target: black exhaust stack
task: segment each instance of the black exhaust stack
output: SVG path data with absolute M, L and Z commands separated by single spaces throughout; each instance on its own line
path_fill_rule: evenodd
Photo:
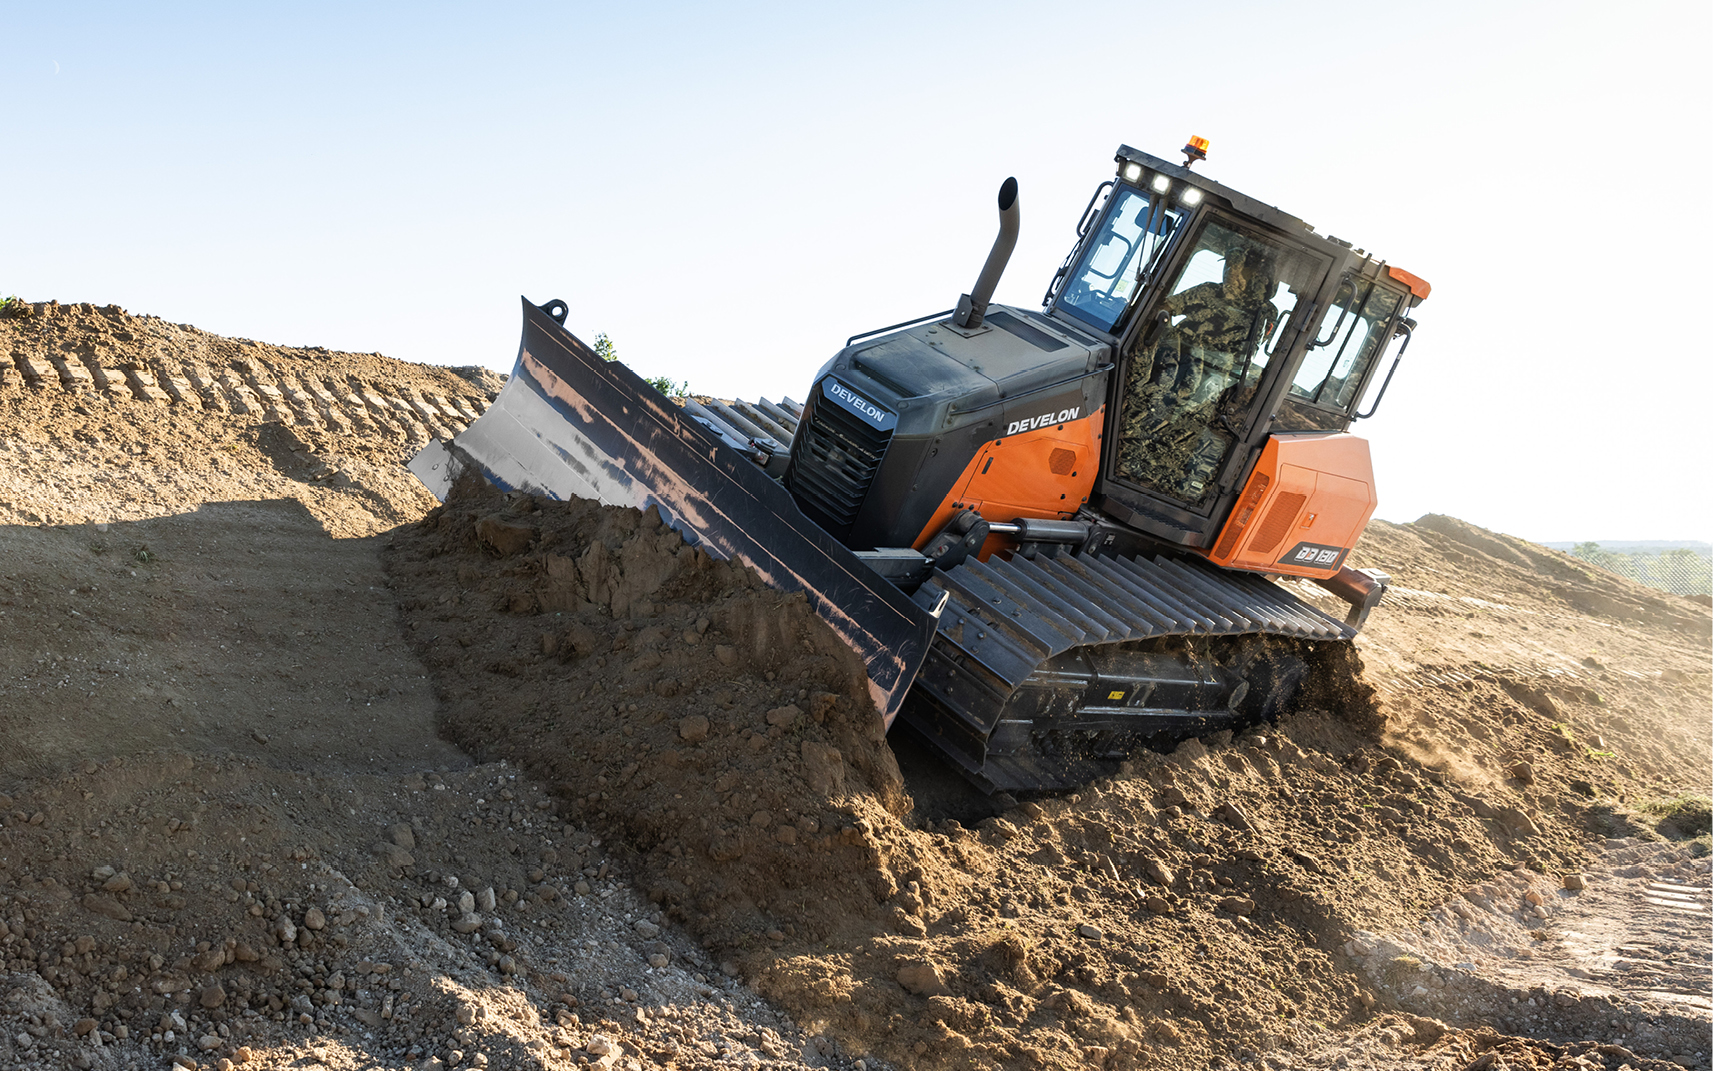
M 998 196 L 998 204 L 1000 215 L 1000 230 L 972 292 L 961 296 L 953 320 L 956 326 L 966 329 L 975 329 L 981 326 L 990 300 L 1017 242 L 1020 216 L 1017 200 L 1018 186 L 1015 177 L 1010 177 L 1001 185 Z

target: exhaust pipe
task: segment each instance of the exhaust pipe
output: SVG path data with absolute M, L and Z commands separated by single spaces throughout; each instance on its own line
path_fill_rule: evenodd
M 1017 200 L 1018 186 L 1015 177 L 1010 177 L 1002 185 L 997 196 L 1000 215 L 1000 230 L 972 292 L 961 296 L 953 320 L 956 326 L 967 329 L 979 328 L 982 324 L 988 305 L 1017 242 L 1020 216 Z

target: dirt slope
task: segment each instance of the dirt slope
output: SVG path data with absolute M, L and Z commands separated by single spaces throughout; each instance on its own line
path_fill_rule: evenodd
M 1232 742 L 1227 735 L 1132 761 L 1128 773 L 1069 797 L 1027 804 L 968 828 L 902 810 L 892 765 L 874 756 L 878 727 L 851 663 L 799 603 L 762 590 L 635 512 L 502 496 L 470 482 L 422 524 L 399 534 L 388 559 L 412 638 L 434 674 L 447 735 L 480 755 L 503 755 L 562 788 L 574 810 L 629 846 L 640 885 L 711 952 L 800 1021 L 827 1028 L 853 1048 L 916 1067 L 1129 1067 L 1160 1060 L 1199 1067 L 1245 1049 L 1270 1050 L 1393 1004 L 1476 1022 L 1508 1021 L 1503 997 L 1420 1002 L 1357 970 L 1353 934 L 1402 929 L 1461 891 L 1513 870 L 1556 877 L 1582 866 L 1592 831 L 1626 832 L 1615 804 L 1705 783 L 1706 611 L 1579 571 L 1559 554 L 1488 566 L 1484 596 L 1465 596 L 1476 537 L 1506 547 L 1505 539 L 1438 518 L 1432 527 L 1379 525 L 1362 555 L 1405 585 L 1365 639 L 1386 699 L 1355 720 L 1310 710 Z M 1566 1039 L 1610 1032 L 1607 1002 L 1512 1026 Z M 1666 1008 L 1670 1053 L 1691 1042 L 1705 1015 Z M 1577 611 L 1597 602 L 1630 615 L 1617 623 Z M 1438 583 L 1455 563 L 1465 582 Z
M 402 411 L 346 428 L 302 410 L 246 412 L 22 376 L 18 353 L 88 351 L 86 368 L 123 360 L 107 348 L 155 333 L 178 340 L 153 369 L 213 364 L 238 344 L 106 310 L 50 306 L 43 323 L 0 320 L 0 339 L 14 355 L 0 366 L 1 447 L 28 466 L 0 465 L 7 500 L 0 540 L 0 1068 L 160 1068 L 170 1060 L 265 1067 L 638 1066 L 651 1055 L 797 1066 L 840 1062 L 725 977 L 629 887 L 604 843 L 510 765 L 476 762 L 438 737 L 428 676 L 402 637 L 376 537 L 352 538 L 422 514 L 432 500 L 395 467 L 431 430 Z M 455 375 L 376 357 L 249 347 L 254 384 L 356 379 L 382 399 L 461 397 L 476 410 L 487 398 Z
M 296 498 L 335 536 L 371 535 L 420 516 L 434 501 L 400 465 L 432 437 L 444 437 L 465 427 L 501 389 L 500 377 L 478 368 L 455 371 L 380 357 L 229 339 L 110 306 L 42 302 L 24 306 L 27 315 L 0 318 L 0 440 L 0 522 L 57 524 L 148 517 L 227 499 Z
M 1349 718 L 1309 709 L 1240 737 L 1192 742 L 1074 794 L 955 822 L 906 749 L 904 776 L 860 685 L 860 667 L 801 603 L 692 550 L 644 514 L 464 488 L 441 510 L 397 466 L 422 440 L 474 416 L 499 384 L 378 357 L 248 344 L 104 307 L 44 305 L 0 331 L 0 966 L 0 1066 L 219 1066 L 558 1066 L 1235 1067 L 1707 1067 L 1706 844 L 1637 814 L 1640 801 L 1707 789 L 1709 611 L 1448 517 L 1371 528 L 1355 564 L 1385 569 L 1397 585 L 1358 642 L 1377 701 Z

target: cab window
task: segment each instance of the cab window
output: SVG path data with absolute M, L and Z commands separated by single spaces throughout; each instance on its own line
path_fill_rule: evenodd
M 1385 334 L 1402 300 L 1401 294 L 1367 280 L 1348 280 L 1322 319 L 1320 331 L 1303 358 L 1289 390 L 1289 397 L 1330 409 L 1347 410 L 1357 400 L 1355 395 L 1384 340 Z
M 1154 212 L 1148 194 L 1130 187 L 1120 187 L 1099 231 L 1091 238 L 1059 301 L 1059 307 L 1103 331 L 1111 331 L 1126 309 L 1142 276 L 1176 226 L 1181 214 L 1173 208 Z

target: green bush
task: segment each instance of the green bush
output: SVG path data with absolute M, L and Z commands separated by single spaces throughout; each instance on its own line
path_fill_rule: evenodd
M 685 397 L 689 391 L 689 384 L 687 380 L 681 383 L 677 383 L 668 377 L 653 377 L 646 380 L 650 385 L 663 394 L 673 398 Z
M 678 383 L 667 377 L 649 377 L 644 380 L 661 393 L 673 398 L 681 398 L 687 396 L 689 389 L 688 381 Z M 593 346 L 595 354 L 605 361 L 617 361 L 616 345 L 605 332 L 596 334 Z

